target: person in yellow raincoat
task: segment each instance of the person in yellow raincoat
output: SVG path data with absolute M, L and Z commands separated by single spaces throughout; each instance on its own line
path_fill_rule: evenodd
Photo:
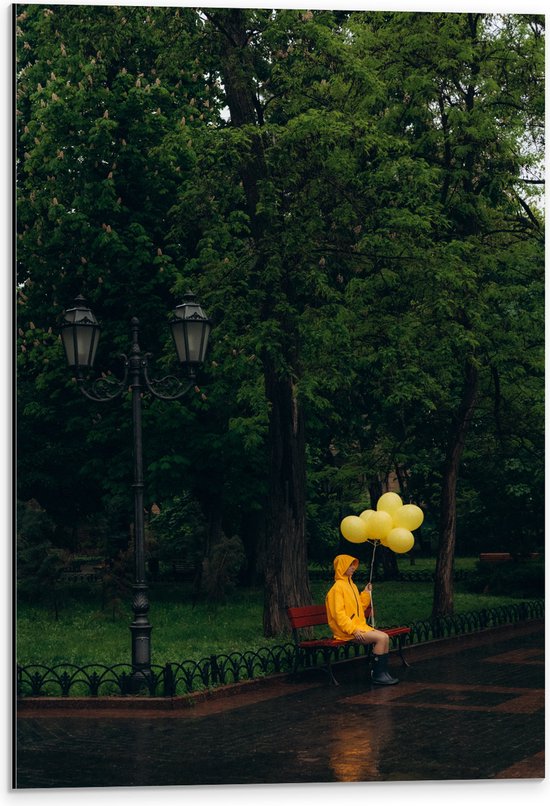
M 371 673 L 372 682 L 381 685 L 392 685 L 398 683 L 398 679 L 391 677 L 388 671 L 389 637 L 386 633 L 375 629 L 366 622 L 365 610 L 371 602 L 372 585 L 369 581 L 361 593 L 351 578 L 359 565 L 358 559 L 352 556 L 342 554 L 334 558 L 335 581 L 328 593 L 325 601 L 329 625 L 335 639 L 343 641 L 353 641 L 364 644 L 373 644 L 373 667 Z

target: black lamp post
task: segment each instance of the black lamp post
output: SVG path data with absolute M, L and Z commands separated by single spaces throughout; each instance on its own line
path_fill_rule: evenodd
M 187 293 L 182 304 L 175 309 L 170 323 L 179 361 L 187 373 L 187 384 L 172 374 L 159 379 L 150 378 L 148 370 L 149 353 L 143 353 L 139 345 L 139 320 L 134 317 L 131 321 L 132 342 L 130 356 L 123 355 L 124 377 L 120 380 L 109 374 L 88 382 L 87 374 L 93 367 L 100 330 L 98 322 L 82 296 L 76 297 L 73 308 L 65 311 L 60 334 L 69 366 L 75 371 L 77 383 L 85 396 L 94 401 L 103 402 L 115 399 L 129 388 L 132 395 L 134 480 L 134 538 L 135 576 L 133 588 L 133 604 L 134 620 L 130 627 L 132 638 L 132 658 L 133 678 L 137 685 L 147 680 L 151 673 L 151 626 L 148 619 L 149 603 L 145 567 L 144 515 L 141 400 L 144 389 L 159 399 L 170 400 L 179 399 L 193 387 L 198 366 L 203 363 L 207 348 L 211 324 L 193 295 Z

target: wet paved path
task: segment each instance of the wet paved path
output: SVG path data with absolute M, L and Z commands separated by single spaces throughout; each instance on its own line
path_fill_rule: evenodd
M 261 685 L 245 686 L 230 696 L 218 697 L 183 707 L 181 699 L 134 712 L 96 708 L 87 710 L 35 709 L 27 701 L 18 714 L 17 753 L 17 788 L 106 787 L 281 783 L 317 783 L 347 781 L 430 781 L 544 777 L 544 625 L 538 622 L 409 648 L 410 669 L 402 670 L 397 656 L 392 655 L 390 668 L 402 681 L 394 687 L 370 687 L 363 659 L 338 667 L 339 687 L 328 687 L 321 672 L 309 672 L 297 682 L 279 678 Z

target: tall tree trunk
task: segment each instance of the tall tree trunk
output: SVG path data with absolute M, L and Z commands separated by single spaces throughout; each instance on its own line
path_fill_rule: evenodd
M 270 457 L 267 515 L 267 547 L 265 577 L 264 634 L 268 637 L 279 634 L 287 629 L 286 607 L 311 603 L 308 575 L 305 530 L 305 494 L 306 484 L 304 424 L 301 410 L 296 399 L 295 389 L 289 377 L 278 377 L 275 369 L 266 362 L 266 392 L 271 408 L 269 427 Z
M 468 362 L 465 373 L 465 378 L 461 403 L 457 414 L 456 423 L 450 437 L 444 468 L 441 501 L 440 540 L 436 566 L 432 617 L 452 615 L 454 607 L 454 594 L 453 573 L 456 538 L 456 494 L 460 463 L 468 430 L 475 408 L 478 390 L 478 371 L 472 363 Z
M 289 374 L 280 374 L 269 357 L 263 356 L 266 395 L 269 405 L 269 436 L 270 464 L 268 475 L 266 534 L 264 626 L 265 636 L 275 636 L 288 628 L 285 610 L 286 605 L 303 605 L 311 602 L 307 566 L 305 526 L 305 441 L 303 419 L 296 396 L 294 383 Z M 259 182 L 267 176 L 260 131 L 262 118 L 254 87 L 254 70 L 250 50 L 250 40 L 246 27 L 246 11 L 238 8 L 204 12 L 221 33 L 222 51 L 222 76 L 233 126 L 258 125 L 258 135 L 253 138 L 249 154 L 244 158 L 240 169 L 257 255 L 256 276 L 261 284 L 265 260 L 261 242 L 270 238 L 265 222 L 256 209 L 259 193 Z M 291 332 L 287 334 L 287 354 L 283 359 L 291 365 L 294 340 Z M 268 292 L 263 316 L 273 316 L 270 300 L 272 295 Z

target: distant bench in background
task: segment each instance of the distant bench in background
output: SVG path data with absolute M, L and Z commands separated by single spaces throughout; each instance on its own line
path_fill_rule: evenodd
M 491 552 L 487 553 L 479 553 L 479 560 L 482 562 L 493 563 L 497 563 L 506 562 L 512 560 L 513 558 L 512 554 L 508 552 Z M 527 559 L 532 559 L 534 560 L 539 559 L 539 553 L 535 552 L 527 555 Z
M 172 576 L 174 581 L 190 581 L 194 580 L 197 573 L 197 568 L 195 564 L 189 561 L 177 560 L 172 560 L 171 564 L 172 566 Z

